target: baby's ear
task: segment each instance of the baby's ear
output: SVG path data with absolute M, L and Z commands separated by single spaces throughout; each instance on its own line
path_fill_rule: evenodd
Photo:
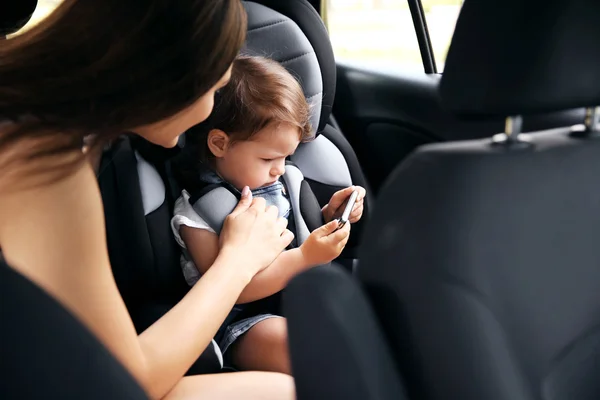
M 207 144 L 209 149 L 214 156 L 218 158 L 223 157 L 228 147 L 230 140 L 228 136 L 224 131 L 217 129 L 212 129 L 208 134 L 207 140 Z

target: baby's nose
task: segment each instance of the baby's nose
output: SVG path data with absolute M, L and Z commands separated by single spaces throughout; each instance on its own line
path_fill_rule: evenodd
M 282 163 L 273 167 L 273 168 L 271 172 L 273 176 L 280 176 L 284 174 L 285 172 L 285 165 L 286 164 Z

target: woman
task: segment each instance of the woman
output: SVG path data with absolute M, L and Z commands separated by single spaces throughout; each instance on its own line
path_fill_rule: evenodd
M 135 133 L 160 146 L 173 147 L 180 133 L 205 119 L 212 110 L 214 93 L 227 83 L 232 61 L 242 45 L 246 29 L 246 15 L 239 0 L 116 0 L 88 1 L 66 0 L 55 12 L 33 29 L 12 39 L 0 41 L 0 233 L 0 246 L 7 264 L 52 295 L 85 324 L 141 384 L 153 399 L 215 398 L 286 399 L 295 397 L 292 379 L 280 374 L 252 372 L 188 377 L 182 376 L 207 346 L 245 286 L 291 242 L 292 236 L 273 208 L 266 209 L 263 201 L 245 196 L 225 224 L 219 255 L 211 268 L 178 305 L 138 337 L 112 277 L 107 251 L 102 203 L 91 160 L 114 137 L 124 132 Z M 83 153 L 83 143 L 90 145 Z

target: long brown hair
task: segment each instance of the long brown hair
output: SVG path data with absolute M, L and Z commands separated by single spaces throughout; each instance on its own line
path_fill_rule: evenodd
M 240 0 L 105 0 L 93 2 L 80 0 L 65 0 L 53 13 L 38 25 L 21 35 L 0 42 L 0 121 L 13 121 L 11 129 L 0 131 L 0 170 L 5 168 L 6 155 L 13 145 L 31 140 L 38 145 L 18 155 L 27 160 L 64 154 L 81 147 L 84 137 L 92 133 L 96 134 L 95 148 L 108 139 L 136 127 L 153 123 L 171 117 L 192 104 L 212 87 L 227 70 L 244 42 L 246 27 L 246 15 Z M 72 163 L 62 163 L 60 167 L 70 167 L 84 158 L 77 157 Z

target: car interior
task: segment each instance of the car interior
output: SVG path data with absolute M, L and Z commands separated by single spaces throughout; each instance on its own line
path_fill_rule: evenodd
M 600 34 L 600 4 L 596 0 L 544 1 L 543 6 L 532 0 L 465 0 L 460 9 L 443 72 L 437 72 L 422 0 L 407 0 L 423 63 L 423 71 L 380 71 L 337 60 L 323 13 L 326 0 L 255 0 L 243 2 L 248 14 L 248 33 L 242 53 L 267 56 L 281 63 L 298 79 L 312 108 L 311 121 L 316 129 L 316 140 L 301 145 L 291 159 L 299 167 L 322 207 L 336 190 L 355 184 L 367 188 L 365 216 L 352 227 L 351 241 L 333 265 L 314 268 L 295 277 L 283 292 L 283 311 L 288 323 L 292 367 L 298 399 L 391 399 L 588 400 L 600 398 L 600 330 L 600 253 L 596 242 L 600 234 L 600 193 L 596 185 L 600 143 L 600 55 L 594 49 Z M 181 191 L 175 178 L 178 160 L 186 146 L 194 146 L 194 132 L 190 129 L 173 149 L 163 149 L 138 137 L 122 136 L 103 152 L 98 175 L 105 211 L 109 254 L 116 282 L 139 333 L 171 309 L 189 290 L 179 266 L 180 251 L 170 230 L 173 203 Z M 84 327 L 48 295 L 9 268 L 0 268 L 2 344 L 0 398 L 145 399 L 145 394 L 124 369 Z M 31 17 L 38 1 L 23 2 L 10 13 L 0 13 L 0 37 L 18 31 Z M 187 373 L 227 373 L 219 347 L 213 341 Z

